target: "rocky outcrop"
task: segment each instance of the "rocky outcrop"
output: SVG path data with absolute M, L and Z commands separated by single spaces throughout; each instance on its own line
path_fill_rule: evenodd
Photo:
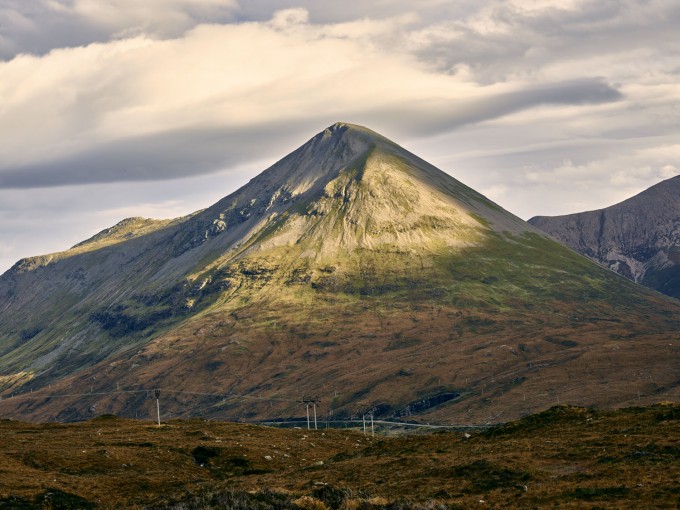
M 676 298 L 680 298 L 680 175 L 660 183 L 625 201 L 604 209 L 554 217 L 538 216 L 530 219 L 529 223 L 541 229 L 568 246 L 634 281 Z

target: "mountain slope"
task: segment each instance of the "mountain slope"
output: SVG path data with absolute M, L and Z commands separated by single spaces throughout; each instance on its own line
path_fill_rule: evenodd
M 119 343 L 128 344 L 155 325 L 186 316 L 206 294 L 220 292 L 233 283 L 218 267 L 241 258 L 249 251 L 277 244 L 289 245 L 304 235 L 304 245 L 321 254 L 340 250 L 349 251 L 374 243 L 400 243 L 403 237 L 416 233 L 415 244 L 425 244 L 428 239 L 442 238 L 445 229 L 458 228 L 470 230 L 475 221 L 456 210 L 439 225 L 410 225 L 405 231 L 400 220 L 428 222 L 423 211 L 407 212 L 409 202 L 416 203 L 418 190 L 406 178 L 383 187 L 368 185 L 373 193 L 382 188 L 382 197 L 369 197 L 372 203 L 359 208 L 353 204 L 368 204 L 357 184 L 377 177 L 358 175 L 368 168 L 379 169 L 386 158 L 403 159 L 406 168 L 417 169 L 420 162 L 408 163 L 409 154 L 376 134 L 355 126 L 337 125 L 319 135 L 236 192 L 208 209 L 172 222 L 146 222 L 141 230 L 134 219 L 126 220 L 66 252 L 21 261 L 5 274 L 0 285 L 1 332 L 9 341 L 3 342 L 4 352 L 14 349 L 12 368 L 41 365 L 57 357 L 62 365 L 69 362 L 57 351 L 70 350 L 75 365 L 104 356 L 119 347 Z M 453 189 L 463 203 L 484 203 L 484 198 L 456 182 Z M 451 186 L 442 172 L 431 170 L 432 186 Z M 379 210 L 387 216 L 398 209 L 398 220 L 393 222 L 377 214 Z M 285 227 L 286 237 L 272 234 Z M 88 346 L 81 345 L 84 333 L 88 338 Z M 391 233 L 378 231 L 386 226 L 393 229 Z M 30 347 L 15 348 L 30 340 Z M 115 344 L 109 341 L 110 335 L 117 339 Z M 421 209 L 434 205 L 430 200 Z M 429 235 L 438 228 L 440 235 Z M 101 327 L 109 333 L 102 337 Z
M 530 219 L 529 223 L 548 233 L 568 246 L 634 281 L 676 298 L 680 298 L 680 175 L 660 183 L 625 201 L 604 209 L 555 217 L 540 216 Z
M 675 352 L 674 333 L 680 323 L 680 306 L 634 285 L 565 248 L 464 185 L 376 133 L 358 126 L 336 123 L 229 196 L 203 211 L 169 222 L 129 220 L 64 253 L 22 261 L 0 278 L 0 372 L 4 395 L 19 391 L 24 395 L 0 402 L 2 412 L 40 419 L 77 419 L 104 411 L 135 415 L 150 413 L 146 389 L 162 386 L 168 412 L 238 418 L 269 418 L 296 415 L 302 394 L 322 397 L 324 413 L 347 416 L 370 409 L 382 416 L 418 415 L 440 419 L 462 418 L 483 421 L 499 416 L 511 418 L 571 397 L 577 403 L 619 404 L 634 396 L 652 399 L 677 391 L 679 375 L 669 353 Z M 656 367 L 653 380 L 644 375 L 650 366 Z

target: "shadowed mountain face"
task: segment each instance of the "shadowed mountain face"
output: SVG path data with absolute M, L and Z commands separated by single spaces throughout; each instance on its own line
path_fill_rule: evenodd
M 203 211 L 170 222 L 130 218 L 63 253 L 22 260 L 0 278 L 0 387 L 4 398 L 0 403 L 2 414 L 34 419 L 79 419 L 105 412 L 144 417 L 152 411 L 145 390 L 162 387 L 165 413 L 247 419 L 297 416 L 305 412 L 296 401 L 303 395 L 319 396 L 322 414 L 344 417 L 371 410 L 379 417 L 417 416 L 430 420 L 456 420 L 471 423 L 505 420 L 562 402 L 611 405 L 665 398 L 678 388 L 675 332 L 680 323 L 680 305 L 638 287 L 569 250 L 459 182 L 371 130 L 347 124 L 333 125 L 229 196 Z
M 529 222 L 568 246 L 636 282 L 673 297 L 680 298 L 680 175 L 662 182 L 623 202 L 604 209 L 556 217 L 533 217 Z

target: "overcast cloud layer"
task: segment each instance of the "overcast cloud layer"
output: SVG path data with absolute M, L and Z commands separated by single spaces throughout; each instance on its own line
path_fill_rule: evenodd
M 422 1 L 237 0 L 0 0 L 0 272 L 22 257 L 63 249 L 128 216 L 174 217 L 210 205 L 335 121 L 357 122 L 380 132 L 524 218 L 539 214 L 562 214 L 608 206 L 680 172 L 680 6 L 676 0 L 606 0 Z

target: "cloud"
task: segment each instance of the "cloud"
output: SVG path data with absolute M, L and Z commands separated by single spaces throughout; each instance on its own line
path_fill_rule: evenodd
M 656 182 L 678 175 L 680 166 L 680 145 L 676 144 L 665 145 L 635 149 L 625 146 L 628 142 L 611 153 L 606 157 L 598 159 L 590 159 L 581 163 L 576 163 L 569 158 L 550 168 L 534 166 L 525 167 L 524 177 L 530 185 L 540 185 L 567 186 L 584 190 L 588 190 L 595 186 L 600 187 L 610 186 L 616 188 L 636 189 L 644 186 L 649 182 Z
M 519 194 L 530 201 L 530 206 L 518 207 L 518 211 L 524 209 L 526 217 L 537 214 L 527 209 L 550 211 L 545 213 L 550 215 L 565 214 L 606 207 L 622 201 L 661 181 L 680 174 L 680 146 L 675 144 L 658 146 L 651 148 L 640 148 L 630 147 L 632 142 L 628 141 L 620 144 L 606 156 L 578 162 L 568 159 L 551 164 L 547 162 L 529 165 L 518 169 L 515 190 L 522 184 L 524 191 Z M 642 145 L 643 141 L 638 139 L 637 144 Z M 554 200 L 559 196 L 561 200 Z
M 409 134 L 434 135 L 453 130 L 467 125 L 495 119 L 543 105 L 564 105 L 577 106 L 612 102 L 621 100 L 623 96 L 620 92 L 601 80 L 589 78 L 556 83 L 547 83 L 539 85 L 522 84 L 518 90 L 494 93 L 490 91 L 480 94 L 472 94 L 467 99 L 452 99 L 443 104 L 428 104 L 424 102 L 409 111 L 398 107 L 391 111 L 394 117 L 411 118 L 412 122 L 403 131 Z
M 415 13 L 425 21 L 429 19 L 441 19 L 441 17 L 456 17 L 477 9 L 479 4 L 478 0 L 458 0 L 454 2 L 447 0 L 420 0 L 416 3 L 410 0 L 373 0 L 369 2 L 356 0 L 341 2 L 334 0 L 281 0 L 274 2 L 270 0 L 248 0 L 241 2 L 237 12 L 240 18 L 248 20 L 265 20 L 269 18 L 273 9 L 302 8 L 310 12 L 310 18 L 318 23 L 333 24 L 369 18 L 378 19 L 393 16 L 397 13 Z
M 96 143 L 90 140 L 84 149 L 62 156 L 14 167 L 8 166 L 0 171 L 0 188 L 26 188 L 88 183 L 169 179 L 214 172 L 250 160 L 257 154 L 264 156 L 281 155 L 303 141 L 301 137 L 311 133 L 306 128 L 307 124 L 319 127 L 322 122 L 272 120 L 268 123 L 255 126 L 184 128 Z M 382 105 L 371 112 L 374 121 L 381 120 L 385 124 L 398 117 L 413 119 L 407 128 L 397 129 L 402 134 L 424 136 L 495 118 L 542 104 L 585 104 L 617 100 L 620 96 L 616 91 L 596 80 L 582 80 L 493 96 L 464 103 L 452 101 L 441 104 L 414 104 L 408 109 L 394 105 Z
M 246 180 L 329 124 L 339 120 L 364 124 L 390 137 L 525 218 L 537 214 L 560 214 L 610 205 L 678 172 L 677 141 L 680 134 L 680 39 L 676 37 L 680 8 L 676 0 L 458 0 L 339 2 L 332 0 L 32 0 L 4 0 L 0 8 L 0 237 L 7 258 L 52 250 L 61 240 L 75 243 L 93 232 L 76 229 L 83 219 L 116 222 L 136 207 L 151 214 L 203 207 L 234 190 L 237 175 Z M 181 190 L 195 185 L 195 200 L 183 202 L 172 179 L 182 179 Z M 84 199 L 82 194 L 93 195 L 106 205 Z M 94 232 L 108 224 L 87 224 Z
M 182 129 L 156 134 L 116 140 L 99 144 L 73 154 L 0 172 L 0 188 L 29 188 L 71 185 L 75 184 L 164 180 L 211 173 L 223 168 L 236 167 L 241 163 L 252 160 L 255 155 L 265 156 L 284 152 L 299 141 L 289 129 L 273 124 L 268 129 L 261 127 L 255 133 L 244 127 L 237 129 Z
M 567 79 L 576 75 L 597 75 L 605 73 L 613 80 L 612 71 L 622 78 L 640 77 L 640 69 L 667 69 L 676 65 L 679 47 L 675 35 L 680 18 L 680 6 L 672 0 L 651 0 L 647 3 L 633 0 L 579 0 L 559 2 L 541 1 L 482 1 L 468 16 L 440 20 L 413 31 L 407 35 L 411 49 L 438 71 L 455 73 L 463 69 L 473 74 L 480 83 L 484 83 L 540 76 L 554 80 Z
M 260 154 L 283 150 L 283 142 L 311 135 L 336 120 L 364 120 L 375 129 L 395 124 L 394 133 L 423 136 L 443 132 L 546 104 L 578 105 L 617 101 L 623 96 L 601 78 L 583 78 L 554 83 L 500 83 L 483 87 L 463 77 L 431 73 L 407 53 L 393 52 L 382 44 L 384 37 L 412 24 L 411 16 L 325 25 L 309 24 L 308 12 L 301 8 L 275 12 L 267 22 L 198 26 L 177 39 L 157 40 L 143 36 L 74 48 L 55 50 L 42 57 L 23 55 L 0 65 L 0 94 L 5 100 L 0 129 L 8 134 L 0 151 L 0 187 L 29 187 L 84 183 L 176 178 L 216 171 Z
M 232 18 L 232 13 L 239 6 L 235 0 L 145 0 L 141 2 L 137 0 L 109 0 L 105 2 L 98 0 L 72 0 L 68 3 L 62 2 L 58 3 L 56 9 L 68 12 L 73 15 L 105 29 L 111 33 L 142 31 L 147 34 L 154 33 L 165 36 L 178 35 L 188 28 L 202 22 L 215 22 Z M 49 2 L 54 6 L 56 2 Z
M 0 59 L 8 60 L 22 53 L 42 55 L 56 48 L 77 47 L 96 42 L 102 42 L 144 34 L 153 38 L 170 38 L 179 36 L 199 24 L 232 21 L 239 3 L 235 0 L 68 0 L 5 0 L 0 8 L 1 31 L 3 35 L 0 39 Z

